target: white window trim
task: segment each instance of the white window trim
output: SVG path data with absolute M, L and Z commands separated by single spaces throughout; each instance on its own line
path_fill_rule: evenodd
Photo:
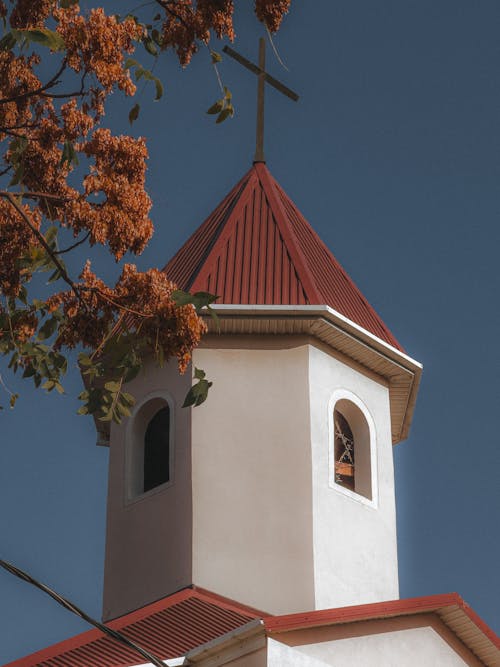
M 124 488 L 125 496 L 124 500 L 126 506 L 138 502 L 139 502 L 164 491 L 174 484 L 175 458 L 175 403 L 172 396 L 169 392 L 161 390 L 152 392 L 144 396 L 135 405 L 131 415 L 127 422 L 125 437 L 125 481 Z M 169 433 L 169 480 L 145 492 L 137 494 L 133 494 L 133 476 L 134 472 L 132 468 L 134 464 L 133 450 L 134 446 L 134 429 L 137 416 L 140 411 L 146 404 L 155 399 L 161 399 L 167 404 L 170 410 Z
M 378 509 L 378 465 L 376 435 L 375 423 L 367 407 L 359 397 L 347 389 L 336 389 L 330 398 L 328 405 L 328 431 L 329 435 L 328 450 L 328 485 L 337 492 L 348 497 L 353 500 L 374 509 Z M 370 499 L 335 482 L 335 445 L 334 412 L 336 404 L 342 399 L 350 401 L 359 408 L 366 420 L 368 425 L 370 441 L 370 464 L 371 480 L 372 498 Z

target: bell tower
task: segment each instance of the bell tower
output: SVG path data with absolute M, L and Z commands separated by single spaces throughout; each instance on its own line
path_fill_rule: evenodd
M 422 367 L 404 353 L 400 345 L 262 162 L 256 163 L 164 268 L 181 289 L 217 294 L 218 327 L 208 319 L 209 332 L 193 355 L 193 367 L 203 368 L 213 384 L 207 403 L 192 410 L 180 407 L 191 383 L 191 372 L 179 377 L 174 363 L 158 369 L 152 365 L 129 385 L 137 400 L 132 418 L 111 428 L 104 604 L 104 619 L 112 619 L 192 584 L 272 614 L 286 613 L 380 601 L 399 597 L 392 446 L 407 437 Z

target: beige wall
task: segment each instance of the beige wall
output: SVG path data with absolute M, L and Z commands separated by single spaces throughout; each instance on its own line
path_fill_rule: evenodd
M 308 345 L 290 338 L 242 339 L 221 337 L 212 343 L 226 349 L 197 349 L 193 363 L 205 370 L 214 384 L 207 402 L 193 411 L 192 435 L 193 487 L 193 576 L 195 584 L 271 613 L 281 613 L 312 609 L 314 605 L 312 558 L 312 506 L 308 377 Z M 276 349 L 257 349 L 271 345 Z
M 104 588 L 103 617 L 108 620 L 143 606 L 192 583 L 191 570 L 191 467 L 190 444 L 190 411 L 180 409 L 191 382 L 190 371 L 180 377 L 175 361 L 160 369 L 152 363 L 126 388 L 136 396 L 138 410 L 143 400 L 168 394 L 174 406 L 171 416 L 174 420 L 173 434 L 174 454 L 172 483 L 131 500 L 127 488 L 130 471 L 127 467 L 131 452 L 133 419 L 126 420 L 121 426 L 113 424 L 111 435 L 108 493 L 106 550 Z
M 393 463 L 391 437 L 389 396 L 388 388 L 374 376 L 367 375 L 343 359 L 334 357 L 328 349 L 310 345 L 309 350 L 309 373 L 313 488 L 315 608 L 327 608 L 399 598 Z M 337 395 L 358 403 L 370 424 L 375 447 L 373 453 L 374 482 L 371 503 L 358 494 L 347 493 L 330 479 L 329 473 L 334 464 L 330 455 L 333 435 L 330 414 L 334 407 L 332 398 Z

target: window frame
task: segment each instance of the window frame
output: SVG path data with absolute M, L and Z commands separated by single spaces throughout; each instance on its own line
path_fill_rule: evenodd
M 347 389 L 337 389 L 332 395 L 328 403 L 328 486 L 337 492 L 357 502 L 374 509 L 378 508 L 378 464 L 376 434 L 375 423 L 367 407 L 359 397 Z M 371 492 L 371 499 L 360 493 L 349 489 L 337 482 L 335 478 L 335 438 L 334 413 L 336 409 L 345 417 L 352 430 L 352 425 L 344 414 L 341 408 L 337 408 L 337 404 L 342 400 L 350 402 L 360 411 L 368 426 L 370 462 Z M 354 443 L 355 465 L 360 453 L 356 454 L 356 439 Z M 356 480 L 356 466 L 354 477 Z
M 125 481 L 124 488 L 126 505 L 141 501 L 165 491 L 175 483 L 175 401 L 168 391 L 156 391 L 147 394 L 137 401 L 131 415 L 127 421 L 125 437 Z M 146 430 L 152 418 L 161 408 L 168 406 L 170 412 L 169 435 L 169 480 L 146 491 L 137 491 L 138 486 L 143 485 L 144 465 L 144 441 Z M 157 409 L 153 411 L 151 415 L 145 415 L 145 410 L 149 403 L 157 403 Z

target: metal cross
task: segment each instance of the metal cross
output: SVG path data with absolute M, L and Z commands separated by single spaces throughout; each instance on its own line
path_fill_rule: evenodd
M 258 66 L 251 62 L 228 46 L 223 47 L 223 51 L 252 72 L 258 76 L 257 103 L 256 144 L 256 149 L 254 158 L 254 162 L 265 162 L 264 153 L 264 90 L 266 82 L 294 101 L 300 99 L 297 94 L 265 71 L 265 38 L 259 38 L 259 62 Z

